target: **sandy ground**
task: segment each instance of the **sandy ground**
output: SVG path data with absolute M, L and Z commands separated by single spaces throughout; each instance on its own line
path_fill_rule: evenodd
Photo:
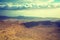
M 29 28 L 27 28 L 23 25 L 19 25 L 22 23 L 18 22 L 20 23 L 14 22 L 0 22 L 0 40 L 60 40 L 60 28 L 56 27 L 48 27 L 41 25 Z

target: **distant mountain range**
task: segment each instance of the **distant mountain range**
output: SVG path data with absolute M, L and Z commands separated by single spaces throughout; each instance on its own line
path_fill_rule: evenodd
M 4 16 L 0 16 L 0 20 L 12 18 L 13 19 L 28 19 L 39 18 L 37 17 L 31 17 L 19 16 L 14 17 Z
M 0 20 L 9 19 L 22 19 L 26 20 L 24 19 L 29 20 L 39 21 L 43 21 L 48 20 L 53 21 L 60 20 L 60 18 L 52 18 L 46 17 L 48 18 L 37 17 L 33 17 L 21 16 L 12 17 L 6 16 L 0 16 Z
M 54 25 L 56 25 L 54 26 L 60 27 L 60 18 L 48 18 L 36 17 L 28 17 L 22 16 L 12 17 L 4 16 L 0 16 L 0 20 L 11 19 L 20 19 L 18 20 L 23 19 L 25 22 L 25 19 L 30 21 L 30 22 L 21 23 L 27 27 L 29 27 L 36 26 L 41 24 L 42 25 L 51 25 L 49 26 Z M 31 21 L 32 19 L 34 21 Z M 36 22 L 36 20 L 37 20 L 37 21 Z

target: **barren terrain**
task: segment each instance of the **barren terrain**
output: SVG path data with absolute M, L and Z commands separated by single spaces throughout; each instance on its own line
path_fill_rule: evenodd
M 41 25 L 39 25 L 34 27 L 28 28 L 24 26 L 26 25 L 21 25 L 22 22 L 17 22 L 5 21 L 0 21 L 0 40 L 60 40 L 60 28 L 59 27 L 55 27 L 51 26 L 52 27 L 48 27 Z

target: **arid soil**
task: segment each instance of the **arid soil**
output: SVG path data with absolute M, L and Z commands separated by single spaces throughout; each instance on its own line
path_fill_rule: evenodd
M 13 22 L 7 21 L 9 22 L 1 21 L 0 22 L 0 40 L 60 40 L 60 28 L 51 26 L 52 27 L 48 27 L 41 25 L 39 25 L 34 27 L 28 28 L 23 25 L 20 24 L 23 22 Z

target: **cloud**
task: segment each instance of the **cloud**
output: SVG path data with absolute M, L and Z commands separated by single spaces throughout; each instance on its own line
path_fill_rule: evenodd
M 48 2 L 54 2 L 54 0 L 48 0 Z
M 25 1 L 27 2 L 25 3 L 21 3 L 23 4 L 17 3 L 16 3 L 8 2 L 10 3 L 6 2 L 4 3 L 0 2 L 0 8 L 7 9 L 18 9 L 16 10 L 21 9 L 28 9 L 33 8 L 31 9 L 37 8 L 35 9 L 40 8 L 59 8 L 60 7 L 60 3 L 50 3 L 54 1 L 55 0 L 48 0 L 51 2 L 46 1 L 46 2 L 41 1 L 41 0 L 35 2 L 31 2 L 34 0 L 29 0 L 31 1 L 30 4 L 28 0 L 27 1 L 26 0 L 22 2 L 26 2 Z
M 0 5 L 0 8 L 3 8 L 7 5 Z

